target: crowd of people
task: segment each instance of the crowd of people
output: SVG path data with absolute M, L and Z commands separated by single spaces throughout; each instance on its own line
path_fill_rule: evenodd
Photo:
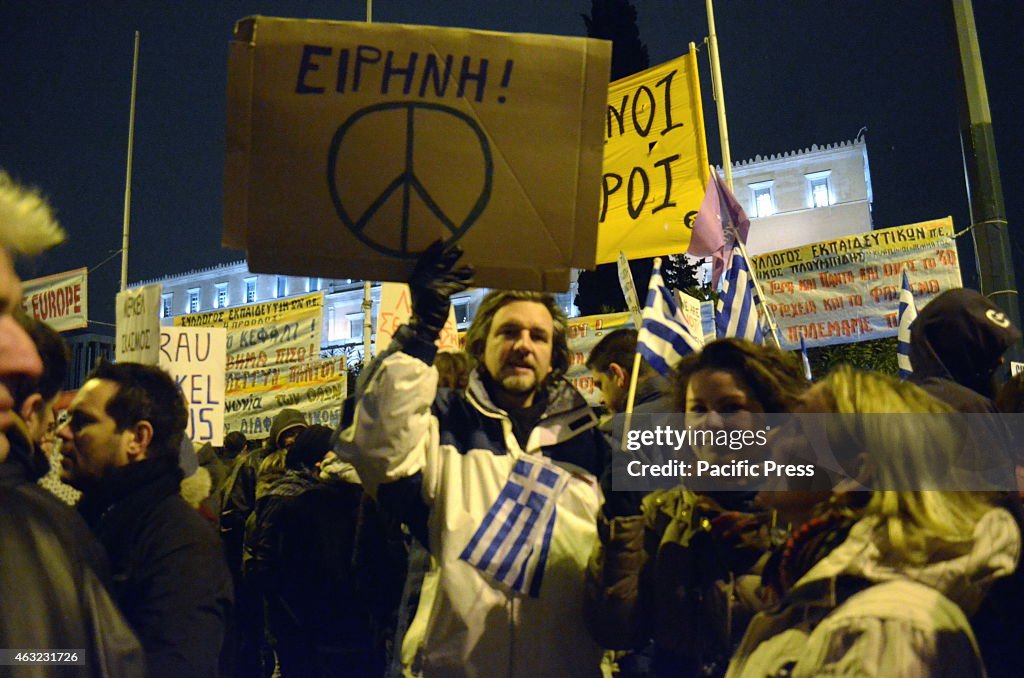
M 1014 487 L 918 487 L 908 481 L 985 456 L 984 477 L 1016 478 L 1019 454 L 998 413 L 1024 411 L 1024 378 L 1014 378 L 999 392 L 995 378 L 1006 350 L 1022 337 L 991 302 L 969 289 L 944 292 L 923 309 L 912 331 L 910 381 L 842 366 L 811 384 L 794 355 L 739 339 L 719 339 L 683 359 L 666 379 L 643 365 L 633 372 L 638 332 L 622 329 L 605 336 L 587 357 L 605 406 L 596 410 L 564 376 L 570 364 L 565 314 L 546 293 L 496 290 L 484 297 L 468 330 L 464 354 L 438 355 L 435 343 L 448 315 L 449 298 L 472 282 L 457 248 L 436 243 L 423 254 L 410 278 L 413 317 L 365 370 L 336 430 L 308 424 L 302 413 L 288 408 L 275 415 L 268 439 L 255 446 L 233 432 L 220 448 L 193 449 L 185 434 L 188 411 L 174 380 L 156 366 L 99 363 L 72 399 L 62 424 L 53 411 L 68 365 L 61 336 L 22 314 L 13 257 L 34 255 L 64 238 L 44 199 L 0 175 L 0 649 L 69 651 L 65 666 L 14 661 L 4 675 L 290 678 L 348 676 L 730 676 L 1016 676 L 1022 674 L 1021 499 Z M 617 489 L 613 468 L 625 424 L 611 415 L 624 412 L 684 415 L 688 427 L 758 431 L 772 415 L 832 415 L 827 433 L 847 478 L 840 482 L 768 489 L 737 480 L 711 490 L 683 482 L 647 491 Z M 736 449 L 711 442 L 683 449 L 684 458 L 711 466 L 736 462 Z M 956 423 L 956 412 L 989 415 L 981 438 Z M 930 426 L 909 415 L 939 417 Z

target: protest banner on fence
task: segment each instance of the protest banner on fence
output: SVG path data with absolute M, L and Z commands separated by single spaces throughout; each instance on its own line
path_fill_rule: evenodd
M 396 281 L 407 280 L 418 254 L 437 238 L 461 244 L 478 285 L 512 289 L 568 290 L 571 268 L 594 267 L 611 44 L 603 40 L 380 23 L 301 20 L 259 16 L 239 20 L 229 48 L 223 244 L 246 249 L 251 272 Z M 514 223 L 516 256 L 509 256 L 509 227 Z
M 88 327 L 88 268 L 79 269 L 24 281 L 22 285 L 22 306 L 26 313 L 36 319 L 44 322 L 52 328 L 60 332 Z
M 197 447 L 207 443 L 217 447 L 223 445 L 225 404 L 226 332 L 225 328 L 183 327 L 162 327 L 160 332 L 159 365 L 175 379 L 184 396 L 189 408 L 189 421 L 186 434 Z
M 158 283 L 118 292 L 116 299 L 115 353 L 117 362 L 134 362 L 156 366 L 159 362 L 160 327 L 159 312 L 162 286 Z
M 709 173 L 696 54 L 692 53 L 614 82 L 609 86 L 605 133 L 606 137 L 596 259 L 598 263 L 614 262 L 622 249 L 630 259 L 685 252 L 689 244 L 692 225 L 704 195 Z
M 919 309 L 940 292 L 962 286 L 951 217 L 874 231 L 790 249 L 753 256 L 752 262 L 765 296 L 765 301 L 778 323 L 784 350 L 799 349 L 801 334 L 809 347 L 856 342 L 895 336 L 898 328 L 897 313 L 902 274 L 906 270 Z
M 275 399 L 261 397 L 290 381 L 296 369 L 320 358 L 324 292 L 317 293 L 207 312 L 174 317 L 174 325 L 182 327 L 222 327 L 227 330 L 225 388 L 226 397 L 225 431 L 234 430 L 232 424 L 238 425 L 238 413 L 244 411 L 255 427 L 255 418 L 283 408 Z
M 605 335 L 617 329 L 634 327 L 630 312 L 614 313 L 579 317 L 570 319 L 567 326 L 567 340 L 570 352 L 570 365 L 565 375 L 582 394 L 591 405 L 599 405 L 601 398 L 601 391 L 595 388 L 593 376 L 585 364 L 591 350 Z
M 383 282 L 380 289 L 380 299 L 377 310 L 377 327 L 375 339 L 375 354 L 387 348 L 395 332 L 408 321 L 412 314 L 410 290 L 408 284 Z M 454 310 L 454 306 L 450 306 L 448 318 L 436 343 L 439 350 L 453 351 L 461 349 Z
M 288 365 L 274 371 L 272 381 L 234 390 L 225 396 L 225 432 L 238 430 L 250 438 L 261 438 L 268 436 L 273 418 L 285 408 L 296 409 L 304 415 L 308 424 L 320 424 L 336 428 L 340 422 L 341 406 L 347 395 L 347 376 L 345 356 L 323 359 L 314 359 Z

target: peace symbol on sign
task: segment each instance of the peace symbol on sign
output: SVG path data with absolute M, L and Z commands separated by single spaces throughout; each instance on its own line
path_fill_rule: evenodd
M 415 259 L 421 253 L 410 240 L 410 232 L 418 227 L 423 231 L 425 218 L 436 220 L 449 234 L 443 239 L 448 243 L 458 240 L 478 219 L 489 201 L 492 187 L 493 161 L 489 144 L 483 131 L 474 119 L 454 108 L 431 103 L 388 102 L 374 105 L 358 110 L 339 126 L 332 140 L 327 159 L 327 181 L 331 198 L 340 220 L 360 241 L 377 252 L 404 259 Z M 435 175 L 433 188 L 429 190 L 422 176 L 416 173 L 417 158 L 427 161 L 436 169 L 445 158 L 423 156 L 440 154 L 437 145 L 438 129 L 446 136 L 458 136 L 464 148 L 475 141 L 480 147 L 471 151 L 471 157 L 480 162 L 478 167 L 452 166 L 441 184 Z M 345 154 L 376 152 L 372 160 L 380 171 L 387 172 L 388 162 L 402 169 L 379 190 L 375 187 L 366 194 L 367 180 L 371 184 L 376 179 Z M 403 127 L 404 158 L 385 158 L 390 147 L 373 147 L 368 152 L 366 140 L 378 138 L 377 129 L 397 127 Z M 400 224 L 381 224 L 383 206 L 397 202 L 400 207 Z M 467 208 L 458 201 L 465 202 L 466 185 L 479 184 L 479 193 Z M 417 123 L 422 129 L 432 128 L 431 146 L 416 141 Z M 356 179 L 361 180 L 362 192 L 338 181 Z M 419 238 L 423 246 L 437 237 L 433 232 L 428 239 Z M 364 140 L 351 142 L 345 147 L 346 136 Z M 374 195 L 367 206 L 358 204 Z M 404 116 L 400 124 L 395 118 L 396 113 Z

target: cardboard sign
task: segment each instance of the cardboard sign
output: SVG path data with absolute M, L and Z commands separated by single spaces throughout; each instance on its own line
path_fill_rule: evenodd
M 226 330 L 222 328 L 196 328 L 162 327 L 160 333 L 159 364 L 175 379 L 185 398 L 189 411 L 189 422 L 185 433 L 197 447 L 209 442 L 213 446 L 222 446 L 224 434 L 226 343 Z
M 246 249 L 251 272 L 406 281 L 417 256 L 433 241 L 460 242 L 481 286 L 562 291 L 569 289 L 570 267 L 594 267 L 610 52 L 608 41 L 417 26 L 251 17 L 238 22 L 230 48 L 226 148 L 224 245 Z
M 752 262 L 765 297 L 765 303 L 772 313 L 780 331 L 783 350 L 797 350 L 803 335 L 807 347 L 857 342 L 895 336 L 898 329 L 897 313 L 903 272 L 906 271 L 919 310 L 940 292 L 962 286 L 951 218 L 873 231 L 796 248 L 752 256 Z
M 617 269 L 620 286 L 633 321 L 634 326 L 638 329 L 641 327 L 642 319 L 642 308 L 639 301 L 637 292 L 628 260 L 624 252 L 620 251 L 617 260 Z
M 45 323 L 57 331 L 66 331 L 88 327 L 88 298 L 87 289 L 88 271 L 86 267 L 22 282 L 22 306 L 27 314 Z
M 598 232 L 597 263 L 614 262 L 621 249 L 632 259 L 685 252 L 689 244 L 692 224 L 704 196 L 709 171 L 696 54 L 690 53 L 684 56 L 615 82 L 609 87 L 605 126 L 606 139 Z
M 404 283 L 390 283 L 384 282 L 381 286 L 378 308 L 375 352 L 379 353 L 389 345 L 394 334 L 403 324 L 407 323 L 412 313 L 409 286 Z M 440 350 L 453 351 L 460 350 L 454 306 L 450 306 L 448 317 L 436 343 Z
M 116 299 L 116 362 L 135 362 L 150 365 L 157 365 L 159 360 L 160 325 L 159 312 L 162 286 L 158 283 L 118 293 Z

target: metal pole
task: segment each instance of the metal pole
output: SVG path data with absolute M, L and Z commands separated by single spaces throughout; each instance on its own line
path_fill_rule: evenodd
M 726 118 L 724 97 L 718 51 L 713 5 L 713 0 L 706 0 L 706 6 L 709 29 L 709 38 L 708 38 L 710 57 L 713 89 L 719 125 L 722 160 L 724 168 L 726 185 L 733 191 L 733 184 L 731 166 L 731 156 L 729 144 L 728 128 Z
M 960 89 L 961 136 L 970 205 L 970 216 L 979 272 L 979 290 L 1000 307 L 1015 326 L 1021 327 L 1019 305 L 1009 236 L 988 98 L 971 0 L 951 0 L 960 66 L 957 70 Z
M 362 308 L 364 316 L 363 327 L 363 367 L 367 366 L 371 360 L 372 334 L 372 285 L 370 281 L 364 281 L 363 286 L 363 297 Z M 372 23 L 372 0 L 366 0 L 366 23 Z
M 122 243 L 122 260 L 120 286 L 120 291 L 125 291 L 127 286 L 130 220 L 131 184 L 136 94 L 137 73 L 139 46 L 139 34 L 137 30 L 134 35 L 134 45 L 129 124 L 126 179 L 124 203 Z

